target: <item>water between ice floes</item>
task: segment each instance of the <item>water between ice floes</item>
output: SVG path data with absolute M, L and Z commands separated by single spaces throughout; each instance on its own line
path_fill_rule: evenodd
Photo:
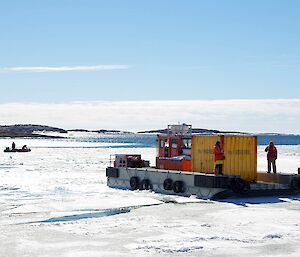
M 112 189 L 106 186 L 105 168 L 110 164 L 110 155 L 117 153 L 140 153 L 154 165 L 156 150 L 148 137 L 144 142 L 141 137 L 137 138 L 111 136 L 96 140 L 90 136 L 88 140 L 80 138 L 58 139 L 16 139 L 15 143 L 20 147 L 25 144 L 33 150 L 29 153 L 0 153 L 0 227 L 2 232 L 0 236 L 0 256 L 127 256 L 147 254 L 154 256 L 234 256 L 248 256 L 253 253 L 260 257 L 275 254 L 279 256 L 300 256 L 300 239 L 300 206 L 299 197 L 276 197 L 223 201 L 218 202 L 156 194 L 149 192 L 136 192 Z M 300 145 L 278 145 L 278 170 L 282 172 L 296 172 L 300 164 Z M 264 146 L 258 146 L 258 170 L 266 170 Z M 12 139 L 0 139 L 0 150 L 11 145 Z

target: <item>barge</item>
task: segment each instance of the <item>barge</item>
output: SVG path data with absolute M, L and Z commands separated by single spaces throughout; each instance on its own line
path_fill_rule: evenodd
M 189 196 L 194 195 L 203 199 L 221 199 L 233 197 L 282 196 L 300 194 L 300 174 L 289 174 L 257 172 L 257 140 L 256 136 L 227 135 L 192 135 L 192 130 L 190 125 L 182 125 L 169 125 L 165 135 L 158 135 L 157 140 L 157 154 L 155 167 L 150 167 L 149 162 L 142 159 L 141 155 L 117 154 L 112 165 L 106 169 L 107 185 L 112 188 L 136 190 L 151 190 L 158 193 L 185 196 Z M 213 149 L 216 141 L 222 142 L 225 158 L 223 162 L 223 174 L 216 174 Z

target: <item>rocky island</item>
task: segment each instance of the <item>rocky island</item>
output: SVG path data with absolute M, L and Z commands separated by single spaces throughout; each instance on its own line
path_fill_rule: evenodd
M 211 129 L 196 128 L 192 128 L 192 134 L 210 134 L 208 135 L 215 134 L 249 134 L 244 132 L 228 131 L 223 131 Z M 166 134 L 168 133 L 168 129 L 156 129 L 158 130 L 154 130 L 140 131 L 137 133 L 142 134 L 149 134 L 147 133 L 154 134 Z
M 74 129 L 66 130 L 61 128 L 53 127 L 45 125 L 23 124 L 18 124 L 14 125 L 0 125 L 0 138 L 6 137 L 15 138 L 25 137 L 34 138 L 64 138 L 66 133 L 71 132 L 92 132 L 102 134 L 131 134 L 132 132 L 123 131 L 117 130 L 110 130 L 102 129 L 96 130 L 78 129 Z M 40 132 L 55 132 L 61 134 L 61 136 L 59 135 L 49 135 L 43 134 Z
M 42 135 L 37 132 L 41 132 L 45 131 L 50 132 L 54 132 L 63 133 L 61 134 L 67 133 L 67 131 L 63 129 L 59 128 L 42 125 L 24 124 L 18 124 L 14 125 L 0 125 L 0 137 L 8 137 L 12 138 L 25 137 L 31 137 L 56 138 L 60 138 L 64 136 L 58 136 Z

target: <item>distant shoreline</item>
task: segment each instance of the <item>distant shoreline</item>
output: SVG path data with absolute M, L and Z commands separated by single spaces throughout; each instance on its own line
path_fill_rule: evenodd
M 4 125 L 0 126 L 0 138 L 8 137 L 11 138 L 25 138 L 23 137 L 32 138 L 64 138 L 63 136 L 43 135 L 36 133 L 42 131 L 52 132 L 56 132 L 64 134 L 68 132 L 67 131 L 59 128 L 41 125 L 25 124 L 17 124 L 15 125 Z
M 50 138 L 63 139 L 68 132 L 72 132 L 93 133 L 114 135 L 123 134 L 127 135 L 134 134 L 163 134 L 167 133 L 167 129 L 163 129 L 151 130 L 140 131 L 135 133 L 127 131 L 113 130 L 101 129 L 97 130 L 77 129 L 71 129 L 67 130 L 60 128 L 43 125 L 25 124 L 17 124 L 15 125 L 0 125 L 0 138 Z M 289 134 L 269 133 L 252 133 L 232 131 L 222 131 L 210 129 L 192 128 L 192 134 L 213 135 L 221 134 L 244 135 L 249 135 L 270 137 L 283 136 L 300 136 L 298 135 Z M 44 132 L 53 133 L 58 133 L 55 135 L 51 135 L 43 134 Z
M 62 136 L 58 136 L 44 135 L 31 133 L 13 132 L 4 132 L 0 131 L 0 138 L 66 138 Z
M 14 125 L 0 125 L 0 138 L 65 138 L 67 137 L 63 136 L 69 132 L 83 132 L 90 133 L 88 132 L 103 134 L 135 134 L 132 132 L 116 130 L 111 130 L 101 129 L 97 130 L 75 129 L 65 130 L 65 129 L 54 127 L 44 125 L 26 124 L 18 124 Z M 61 134 L 61 136 L 59 135 L 51 135 L 41 134 L 45 132 Z

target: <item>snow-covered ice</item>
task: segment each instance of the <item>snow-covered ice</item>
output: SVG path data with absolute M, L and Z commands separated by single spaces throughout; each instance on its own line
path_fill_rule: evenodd
M 0 153 L 0 256 L 8 257 L 13 256 L 77 257 L 110 256 L 291 256 L 299 257 L 300 253 L 300 196 L 282 197 L 272 197 L 213 201 L 156 194 L 151 192 L 140 192 L 112 189 L 106 186 L 105 168 L 109 165 L 111 153 L 140 153 L 153 164 L 157 153 L 155 148 L 131 147 L 122 143 L 88 142 L 66 139 L 53 140 L 47 139 L 15 139 L 17 146 L 28 145 L 33 151 L 29 153 Z M 296 172 L 300 164 L 300 145 L 294 146 L 277 146 L 279 151 L 278 170 L 282 172 Z M 258 170 L 266 171 L 266 164 L 264 146 L 258 146 Z M 0 139 L 0 149 L 10 146 L 12 139 Z

